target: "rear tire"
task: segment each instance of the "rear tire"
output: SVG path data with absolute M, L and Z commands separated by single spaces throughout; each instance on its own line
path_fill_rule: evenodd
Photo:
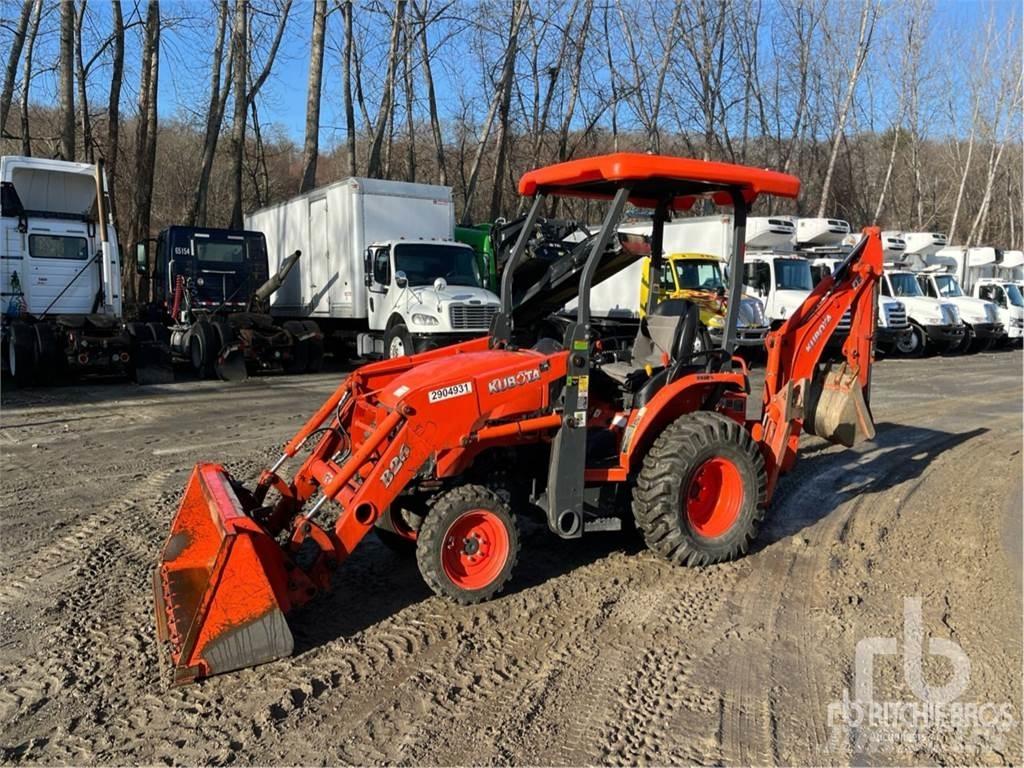
M 306 333 L 312 333 L 316 335 L 308 339 L 306 371 L 312 373 L 317 373 L 322 370 L 324 353 L 324 340 L 318 325 L 313 321 L 301 321 Z
M 633 496 L 633 514 L 648 547 L 669 561 L 679 565 L 698 566 L 731 560 L 746 553 L 764 517 L 767 500 L 767 476 L 761 451 L 746 429 L 735 421 L 716 413 L 701 412 L 684 415 L 670 424 L 656 439 L 644 459 Z
M 498 495 L 484 486 L 467 484 L 448 491 L 435 499 L 418 532 L 416 556 L 420 572 L 428 586 L 437 594 L 464 605 L 477 603 L 489 599 L 501 591 L 510 578 L 518 557 L 520 545 L 517 523 L 514 515 Z
M 189 349 L 191 365 L 198 378 L 211 378 L 214 374 L 214 365 L 217 353 L 213 349 L 216 343 L 215 331 L 207 320 L 199 320 L 193 324 L 189 337 Z
M 11 324 L 8 343 L 8 363 L 11 375 L 16 385 L 20 387 L 27 387 L 33 383 L 35 376 L 34 332 L 32 326 L 19 322 Z
M 57 338 L 54 328 L 46 323 L 39 323 L 34 326 L 35 335 L 34 354 L 34 366 L 37 383 L 43 386 L 62 383 L 66 379 L 68 367 L 64 351 Z
M 309 345 L 307 340 L 301 338 L 306 332 L 303 321 L 292 320 L 284 322 L 283 327 L 293 338 L 293 342 L 290 359 L 286 363 L 284 367 L 286 373 L 295 375 L 304 373 L 307 369 Z

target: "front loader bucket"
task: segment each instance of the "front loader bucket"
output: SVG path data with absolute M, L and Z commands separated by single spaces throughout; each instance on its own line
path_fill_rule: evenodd
M 864 396 L 857 371 L 844 363 L 835 370 L 829 365 L 815 376 L 811 385 L 804 423 L 807 431 L 831 442 L 851 447 L 861 440 L 874 438 L 875 430 L 872 418 Z
M 193 471 L 154 576 L 157 635 L 162 646 L 169 646 L 175 686 L 207 676 L 254 665 L 292 654 L 293 639 L 284 616 L 288 608 L 287 557 L 275 540 L 243 511 L 227 473 L 217 464 L 199 464 Z

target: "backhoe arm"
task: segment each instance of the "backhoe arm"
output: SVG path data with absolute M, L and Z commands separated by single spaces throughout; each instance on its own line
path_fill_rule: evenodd
M 864 229 L 862 238 L 831 276 L 824 277 L 801 306 L 779 329 L 769 334 L 766 344 L 768 352 L 761 422 L 754 426 L 753 436 L 762 443 L 769 471 L 768 490 L 770 496 L 780 473 L 788 471 L 795 461 L 800 434 L 803 429 L 831 441 L 851 446 L 859 439 L 874 437 L 874 430 L 866 400 L 869 393 L 877 310 L 876 287 L 882 273 L 882 248 L 880 230 L 874 226 Z M 827 344 L 849 310 L 851 323 L 850 332 L 842 347 L 843 362 L 820 364 Z

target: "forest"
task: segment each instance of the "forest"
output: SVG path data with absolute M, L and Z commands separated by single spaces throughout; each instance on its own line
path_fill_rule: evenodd
M 483 222 L 519 211 L 516 180 L 537 165 L 615 150 L 651 151 L 785 170 L 802 178 L 803 192 L 795 204 L 761 203 L 760 210 L 846 218 L 855 227 L 943 231 L 955 243 L 1020 248 L 1024 239 L 1021 130 L 1022 74 L 1019 3 L 915 0 L 505 0 L 189 0 L 3 0 L 0 44 L 5 70 L 0 98 L 2 153 L 105 162 L 121 243 L 133 243 L 172 223 L 240 227 L 245 212 L 353 174 L 452 186 L 460 221 Z M 302 93 L 304 120 L 286 96 Z

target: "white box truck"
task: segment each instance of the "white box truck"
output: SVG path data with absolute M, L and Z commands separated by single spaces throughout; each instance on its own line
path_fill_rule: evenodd
M 454 207 L 449 187 L 374 179 L 348 178 L 246 215 L 244 228 L 265 233 L 271 272 L 290 254 L 299 249 L 303 255 L 273 298 L 270 313 L 283 320 L 315 320 L 328 337 L 355 337 L 357 355 L 396 357 L 484 335 L 501 302 L 487 289 L 472 247 L 454 241 Z

